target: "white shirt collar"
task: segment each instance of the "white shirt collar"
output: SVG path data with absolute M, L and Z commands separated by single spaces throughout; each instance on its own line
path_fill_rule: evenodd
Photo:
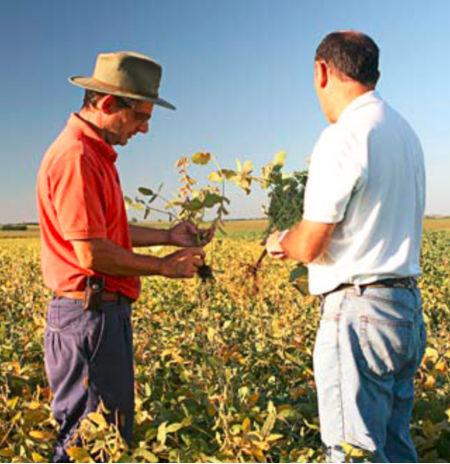
M 380 96 L 377 91 L 373 90 L 365 93 L 361 95 L 348 104 L 344 110 L 339 117 L 338 121 L 350 112 L 354 111 L 369 103 L 375 102 L 379 102 L 381 100 Z

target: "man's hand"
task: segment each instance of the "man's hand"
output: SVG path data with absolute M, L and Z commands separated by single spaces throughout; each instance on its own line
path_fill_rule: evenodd
M 204 264 L 205 251 L 201 248 L 187 248 L 175 252 L 164 257 L 161 270 L 163 276 L 171 278 L 191 278 L 196 274 L 198 267 Z
M 321 223 L 306 220 L 302 220 L 287 232 L 276 232 L 269 237 L 266 247 L 269 255 L 274 258 L 283 259 L 291 259 L 305 264 L 309 264 L 326 255 L 336 224 Z M 284 236 L 280 242 L 280 237 L 282 233 Z
M 271 258 L 278 259 L 287 259 L 288 257 L 281 247 L 279 240 L 281 232 L 277 231 L 272 233 L 267 240 L 266 245 L 266 249 L 268 254 Z
M 213 229 L 200 229 L 195 225 L 187 220 L 169 230 L 169 243 L 172 245 L 182 247 L 195 247 L 204 246 L 210 242 L 214 236 L 215 230 Z

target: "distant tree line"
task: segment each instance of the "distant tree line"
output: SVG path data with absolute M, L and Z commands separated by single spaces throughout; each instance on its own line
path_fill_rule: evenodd
M 27 224 L 23 223 L 18 223 L 16 224 L 7 224 L 1 225 L 1 229 L 0 230 L 7 231 L 24 231 L 28 230 L 28 228 Z

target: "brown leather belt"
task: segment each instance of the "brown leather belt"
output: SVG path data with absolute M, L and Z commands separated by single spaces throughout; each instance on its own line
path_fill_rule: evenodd
M 351 283 L 342 284 L 330 291 L 321 295 L 322 297 L 326 297 L 332 293 L 352 288 L 358 288 L 362 289 L 369 288 L 400 288 L 409 289 L 417 287 L 417 280 L 413 277 L 405 277 L 403 278 L 394 278 L 384 279 L 367 284 L 349 284 Z
M 72 299 L 81 300 L 85 299 L 85 291 L 73 291 L 69 292 L 59 291 L 55 291 L 54 294 L 56 297 Z M 119 302 L 123 298 L 127 298 L 119 292 L 111 292 L 103 290 L 100 295 L 101 301 L 110 302 Z M 131 300 L 130 298 L 127 299 Z

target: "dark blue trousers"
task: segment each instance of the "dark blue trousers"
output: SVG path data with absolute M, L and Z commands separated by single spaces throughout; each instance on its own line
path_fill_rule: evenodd
M 91 412 L 95 412 L 102 401 L 108 411 L 107 420 L 118 425 L 120 432 L 127 442 L 131 445 L 134 414 L 134 388 L 133 343 L 130 302 L 124 298 L 119 302 L 103 302 L 98 310 L 82 310 L 83 301 L 63 298 L 53 298 L 49 306 L 45 336 L 45 364 L 47 376 L 54 395 L 52 406 L 54 416 L 60 426 L 53 462 L 71 462 L 64 449 L 73 437 L 81 420 Z

